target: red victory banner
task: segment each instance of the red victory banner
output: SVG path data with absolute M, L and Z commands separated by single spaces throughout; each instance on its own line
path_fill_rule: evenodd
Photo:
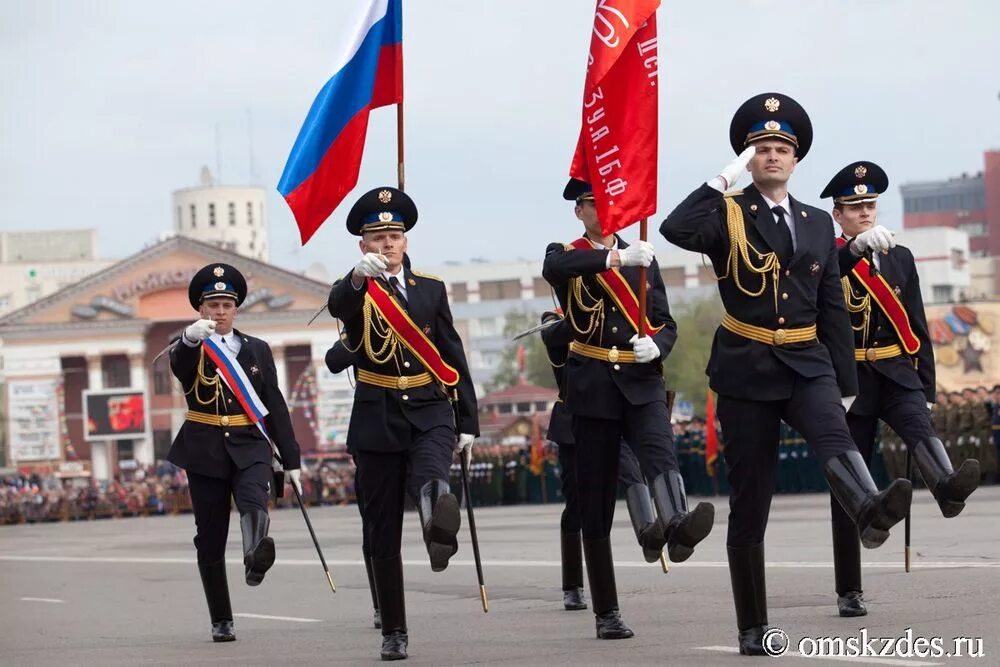
M 577 147 L 570 169 L 570 176 L 592 185 L 603 234 L 609 235 L 653 214 L 656 210 L 658 114 L 658 82 L 656 13 L 660 0 L 597 0 L 583 99 L 582 125 Z

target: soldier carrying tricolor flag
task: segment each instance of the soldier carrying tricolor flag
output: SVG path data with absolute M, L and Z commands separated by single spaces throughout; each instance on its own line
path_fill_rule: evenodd
M 575 203 L 574 213 L 584 226 L 584 235 L 568 244 L 552 243 L 547 248 L 542 274 L 554 290 L 573 332 L 565 365 L 565 406 L 572 419 L 583 543 L 598 639 L 628 639 L 634 634 L 620 617 L 610 538 L 618 476 L 619 448 L 623 437 L 629 442 L 651 480 L 658 518 L 640 530 L 640 543 L 655 554 L 665 545 L 671 561 L 685 561 L 714 525 L 714 506 L 704 502 L 690 512 L 674 449 L 662 367 L 677 337 L 652 245 L 645 241 L 645 220 L 656 208 L 657 82 L 656 15 L 659 0 L 636 0 L 614 3 L 598 0 L 584 94 L 581 134 L 563 197 Z M 640 241 L 630 246 L 615 233 L 641 220 Z

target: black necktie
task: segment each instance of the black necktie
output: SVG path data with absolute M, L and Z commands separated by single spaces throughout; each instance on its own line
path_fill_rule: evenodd
M 777 205 L 771 209 L 777 220 L 778 234 L 781 240 L 781 247 L 773 249 L 782 257 L 789 258 L 794 254 L 794 248 L 791 233 L 788 225 L 785 221 L 785 211 L 781 206 Z
M 389 284 L 394 294 L 398 299 L 405 308 L 408 304 L 408 303 L 399 286 L 399 279 L 395 276 L 391 276 L 389 279 Z

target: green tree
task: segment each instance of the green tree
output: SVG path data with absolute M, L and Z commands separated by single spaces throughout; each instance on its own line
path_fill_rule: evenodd
M 518 347 L 525 347 L 525 377 L 528 383 L 555 389 L 556 385 L 551 366 L 540 334 L 536 333 L 516 341 L 510 341 L 514 335 L 540 323 L 540 314 L 516 310 L 507 313 L 503 336 L 508 342 L 501 354 L 496 373 L 493 378 L 485 387 L 490 392 L 510 387 L 518 383 L 520 371 L 518 359 Z
M 708 379 L 705 373 L 715 332 L 721 321 L 724 312 L 721 301 L 717 295 L 699 301 L 681 304 L 672 308 L 672 314 L 677 324 L 678 337 L 675 345 L 664 365 L 664 375 L 668 388 L 681 394 L 693 404 L 696 414 L 704 414 Z

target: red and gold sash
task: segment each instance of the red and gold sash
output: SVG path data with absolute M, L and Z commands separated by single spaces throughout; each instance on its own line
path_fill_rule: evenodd
M 457 370 L 445 362 L 437 348 L 417 325 L 391 296 L 388 291 L 372 278 L 368 278 L 366 298 L 379 313 L 400 341 L 439 381 L 448 386 L 455 386 L 460 378 Z
M 904 350 L 911 355 L 915 354 L 919 351 L 921 344 L 911 327 L 907 312 L 894 291 L 888 284 L 880 273 L 872 277 L 870 263 L 866 258 L 862 257 L 851 271 L 852 276 L 865 288 L 889 320 L 895 330 Z M 844 238 L 837 238 L 837 247 L 843 247 L 847 242 Z
M 638 297 L 617 268 L 612 268 L 599 273 L 596 277 L 598 282 L 605 291 L 614 301 L 633 329 L 638 333 L 639 309 Z M 590 241 L 582 237 L 569 244 L 577 250 L 594 250 L 593 246 Z M 645 323 L 646 335 L 653 335 L 659 332 L 664 326 L 653 326 L 647 317 Z

